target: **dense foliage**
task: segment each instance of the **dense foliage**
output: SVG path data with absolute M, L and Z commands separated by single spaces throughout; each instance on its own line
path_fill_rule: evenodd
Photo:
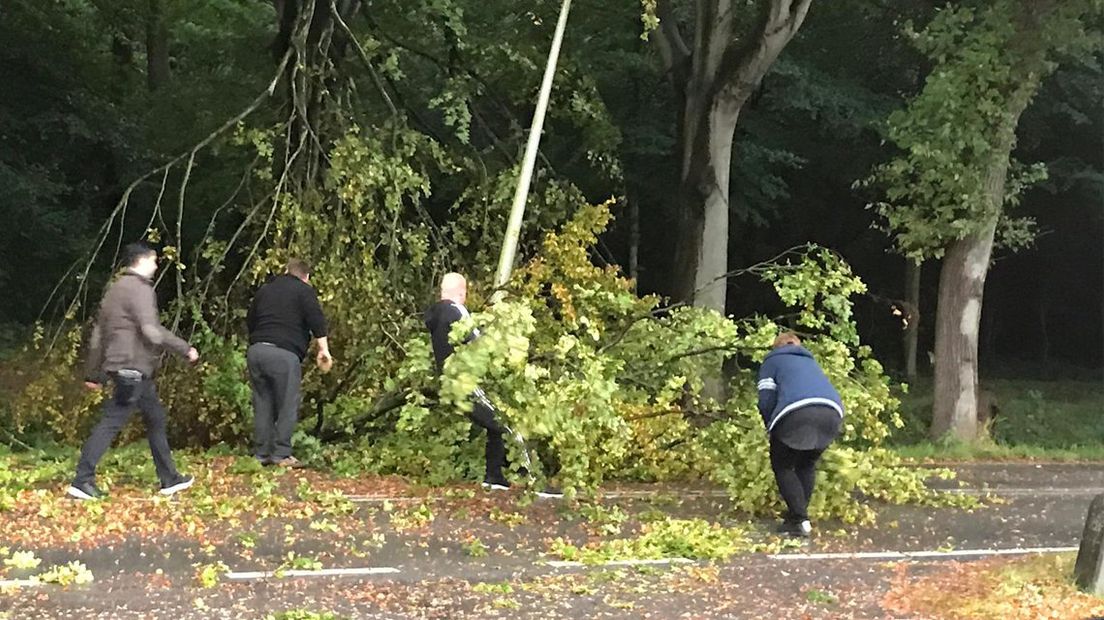
M 659 84 L 665 78 L 640 34 L 656 26 L 653 3 L 627 3 L 582 6 L 574 14 L 524 228 L 521 264 L 502 304 L 485 303 L 556 6 L 456 0 L 276 3 L 299 8 L 278 16 L 267 2 L 219 0 L 163 14 L 172 73 L 145 80 L 162 49 L 147 46 L 145 4 L 67 0 L 48 10 L 29 0 L 16 0 L 0 32 L 20 33 L 0 74 L 20 87 L 0 95 L 0 129 L 18 138 L 0 152 L 0 187 L 7 220 L 27 222 L 27 229 L 5 228 L 1 250 L 0 284 L 26 293 L 2 299 L 6 320 L 39 324 L 3 379 L 19 396 L 3 403 L 3 429 L 22 440 L 46 435 L 74 444 L 93 420 L 97 395 L 80 391 L 77 374 L 89 314 L 109 274 L 120 240 L 142 236 L 161 245 L 167 259 L 160 284 L 165 322 L 189 335 L 203 355 L 195 370 L 170 361 L 160 382 L 177 442 L 244 445 L 252 417 L 245 374 L 243 314 L 252 291 L 291 255 L 307 257 L 331 323 L 336 369 L 327 375 L 307 370 L 298 449 L 343 473 L 394 472 L 433 482 L 473 475 L 481 456 L 462 411 L 474 386 L 483 386 L 529 445 L 528 455 L 569 489 L 583 493 L 612 478 L 660 480 L 703 477 L 727 486 L 740 509 L 762 512 L 777 503 L 755 403 L 755 369 L 780 327 L 799 329 L 841 391 L 848 410 L 845 437 L 827 457 L 819 513 L 866 520 L 871 514 L 855 498 L 927 501 L 920 479 L 881 447 L 899 421 L 891 383 L 859 329 L 856 303 L 882 298 L 897 285 L 862 200 L 847 189 L 886 154 L 873 127 L 917 87 L 923 64 L 898 36 L 900 19 L 930 20 L 927 10 L 858 1 L 820 8 L 745 110 L 733 167 L 733 213 L 748 241 L 735 257 L 733 317 L 677 305 L 641 291 L 669 291 L 677 101 Z M 436 279 L 447 270 L 464 271 L 474 283 L 471 306 L 485 335 L 453 358 L 440 382 L 435 378 L 420 312 L 433 301 Z M 906 206 L 936 196 L 951 222 L 972 218 L 971 203 L 950 200 L 958 149 L 941 150 L 938 187 L 912 183 L 918 166 L 889 164 L 892 184 L 931 194 L 891 196 Z M 891 117 L 894 144 L 915 155 L 908 137 L 928 130 L 905 111 Z M 701 396 L 707 368 L 730 369 L 726 403 Z M 991 49 L 994 41 L 957 36 L 932 41 L 923 51 Z M 948 10 L 933 22 L 963 29 L 976 13 Z M 23 119 L 64 131 L 36 141 Z M 641 253 L 643 269 L 616 267 L 630 247 Z M 848 263 L 873 265 L 871 292 Z M 1095 106 L 1090 89 L 1070 105 L 1077 110 Z M 948 81 L 946 89 L 972 92 L 985 86 Z M 114 168 L 93 174 L 84 167 L 102 159 Z M 38 41 L 25 34 L 46 23 L 49 36 Z M 28 86 L 35 75 L 48 75 L 41 91 Z M 526 460 L 514 444 L 514 466 Z M 1070 178 L 1095 165 L 1083 161 Z

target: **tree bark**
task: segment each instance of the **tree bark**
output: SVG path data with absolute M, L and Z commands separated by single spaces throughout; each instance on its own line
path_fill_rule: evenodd
M 956 242 L 947 250 L 940 276 L 936 322 L 935 365 L 935 393 L 931 434 L 933 439 L 939 439 L 948 434 L 963 441 L 973 441 L 977 436 L 978 339 L 983 292 L 993 244 L 997 219 L 995 214 L 981 231 Z
M 639 287 L 639 259 L 640 237 L 640 219 L 639 204 L 631 191 L 627 193 L 629 225 L 629 235 L 628 262 L 627 268 L 629 277 L 633 281 L 634 293 Z
M 161 0 L 149 0 L 146 24 L 147 78 L 148 90 L 153 93 L 168 83 L 171 77 L 169 46 L 169 34 L 167 24 L 164 17 Z
M 724 314 L 726 309 L 727 280 L 723 276 L 728 270 L 729 188 L 733 139 L 739 113 L 739 104 L 733 102 L 686 115 L 696 139 L 685 145 L 683 178 L 680 193 L 680 242 L 675 256 L 680 274 L 678 282 L 682 287 L 678 297 L 699 307 L 709 308 Z
M 688 46 L 670 9 L 671 0 L 660 0 L 657 6 L 660 23 L 652 38 L 660 52 L 680 103 L 678 146 L 681 163 L 677 210 L 679 214 L 678 244 L 675 253 L 673 292 L 678 300 L 726 314 L 730 208 L 730 179 L 733 143 L 740 111 L 804 21 L 813 0 L 762 0 L 756 4 L 761 11 L 750 30 L 742 33 L 736 14 L 742 4 L 731 0 L 697 0 L 695 7 L 693 46 Z M 723 370 L 720 366 L 707 379 L 702 395 L 722 403 L 726 398 Z
M 733 142 L 740 111 L 804 21 L 813 0 L 766 0 L 757 4 L 762 11 L 749 33 L 738 33 L 737 4 L 731 0 L 699 0 L 696 4 L 693 45 L 688 47 L 668 6 L 672 0 L 662 0 L 658 5 L 660 25 L 653 36 L 680 101 L 678 146 L 681 159 L 681 179 L 679 193 L 679 243 L 675 253 L 675 297 L 695 305 L 724 313 L 726 304 L 729 236 L 730 177 Z
M 906 377 L 909 382 L 915 382 L 918 374 L 918 344 L 920 317 L 920 296 L 922 268 L 922 263 L 906 258 L 906 279 L 905 318 L 906 324 L 904 336 L 905 371 Z
M 1043 368 L 1044 372 L 1049 372 L 1051 347 L 1050 343 L 1048 319 L 1051 298 L 1048 292 L 1049 286 L 1044 282 L 1041 287 L 1039 292 L 1038 313 L 1040 332 L 1040 352 L 1039 361 Z
M 1039 84 L 1037 78 L 1024 80 L 1017 91 L 1010 95 L 1004 125 L 998 129 L 993 154 L 985 174 L 984 189 L 989 207 L 989 216 L 978 231 L 950 245 L 944 257 L 939 284 L 936 326 L 934 398 L 931 434 L 933 440 L 949 436 L 970 443 L 978 438 L 978 348 L 984 286 L 988 272 L 997 225 L 1003 209 L 1011 154 L 1015 144 L 1015 132 L 1019 119 Z

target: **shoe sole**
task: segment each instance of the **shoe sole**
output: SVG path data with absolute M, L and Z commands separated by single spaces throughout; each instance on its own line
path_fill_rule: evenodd
M 179 492 L 186 490 L 194 485 L 195 479 L 191 478 L 189 480 L 160 490 L 160 494 L 164 496 L 171 496 Z
M 538 498 L 547 499 L 562 499 L 565 495 L 561 493 L 537 492 L 536 495 Z
M 67 490 L 67 495 L 72 498 L 83 501 L 92 501 L 98 499 L 94 496 L 90 495 L 79 489 L 71 485 Z
M 487 490 L 502 491 L 506 491 L 510 490 L 510 487 L 498 484 L 487 483 L 483 483 L 482 487 Z

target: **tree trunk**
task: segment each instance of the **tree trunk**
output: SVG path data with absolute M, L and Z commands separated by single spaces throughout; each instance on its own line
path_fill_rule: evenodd
M 984 229 L 951 245 L 945 256 L 940 276 L 936 322 L 935 373 L 932 438 L 938 440 L 948 434 L 963 441 L 973 441 L 977 436 L 978 340 L 983 291 L 993 244 L 997 219 L 994 214 Z
M 1024 82 L 1010 98 L 1005 123 L 998 131 L 992 157 L 985 173 L 984 187 L 990 215 L 979 231 L 951 244 L 944 257 L 939 284 L 936 326 L 934 398 L 931 437 L 938 440 L 948 435 L 962 441 L 972 442 L 978 438 L 978 347 L 983 293 L 994 242 L 996 227 L 1003 209 L 1008 170 L 1019 118 L 1038 85 L 1037 79 Z
M 171 77 L 168 28 L 164 18 L 161 0 L 149 0 L 146 25 L 147 77 L 147 84 L 149 92 L 154 92 L 167 84 Z
M 693 43 L 687 46 L 671 8 L 672 0 L 662 0 L 656 5 L 661 22 L 653 37 L 671 77 L 680 103 L 678 146 L 681 159 L 681 177 L 678 210 L 680 214 L 679 243 L 675 253 L 674 290 L 680 300 L 725 313 L 728 269 L 730 171 L 735 130 L 741 109 L 803 23 L 813 0 L 767 0 L 754 4 L 761 11 L 747 33 L 738 13 L 747 5 L 726 0 L 699 0 L 695 6 Z
M 729 236 L 729 205 L 732 150 L 739 113 L 803 22 L 813 0 L 766 0 L 751 5 L 725 0 L 699 0 L 695 5 L 693 44 L 689 46 L 682 37 L 669 0 L 660 0 L 656 7 L 661 21 L 654 37 L 680 101 L 678 145 L 681 162 L 681 176 L 677 207 L 680 215 L 673 288 L 677 298 L 698 307 L 726 313 Z M 719 366 L 707 379 L 703 395 L 719 402 L 725 401 L 723 369 Z M 752 5 L 761 10 L 750 29 L 744 33 L 745 20 L 739 19 L 739 10 Z
M 920 296 L 922 268 L 922 262 L 906 259 L 906 295 L 904 347 L 905 357 L 905 372 L 907 380 L 911 383 L 915 382 L 918 373 L 917 368 L 918 344 L 920 316 Z
M 1040 299 L 1038 308 L 1040 328 L 1040 362 L 1045 372 L 1049 371 L 1050 357 L 1050 340 L 1048 330 L 1048 322 L 1049 300 L 1045 284 L 1040 292 Z
M 723 314 L 726 308 L 728 257 L 729 203 L 732 146 L 740 105 L 734 102 L 723 106 L 716 105 L 695 114 L 692 109 L 702 109 L 701 105 L 687 106 L 686 129 L 691 137 L 683 143 L 683 175 L 680 193 L 681 200 L 680 241 L 675 257 L 680 273 L 679 281 L 680 299 L 692 302 L 695 306 L 713 309 Z
M 639 204 L 632 192 L 628 190 L 627 194 L 629 226 L 628 270 L 628 274 L 633 283 L 634 292 L 639 289 L 639 259 L 640 237 L 640 219 Z

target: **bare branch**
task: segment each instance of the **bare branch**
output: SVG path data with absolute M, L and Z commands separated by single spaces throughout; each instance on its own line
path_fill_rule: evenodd
M 723 96 L 730 98 L 735 105 L 742 106 L 755 90 L 787 44 L 791 41 L 805 20 L 813 0 L 770 0 L 769 4 L 747 45 L 730 45 L 725 51 L 718 75 L 718 86 Z
M 675 17 L 669 7 L 670 0 L 661 0 L 657 5 L 657 15 L 659 19 L 659 26 L 649 35 L 649 40 L 655 44 L 662 59 L 665 71 L 669 74 L 676 83 L 676 88 L 682 88 L 686 81 L 691 53 L 685 42 Z
M 398 111 L 386 89 L 380 77 L 364 49 L 352 31 L 343 18 L 336 5 L 336 0 L 330 0 L 331 11 L 335 20 L 342 29 L 348 39 L 354 46 L 358 54 L 370 75 L 377 89 L 392 115 L 393 116 L 398 116 Z
M 55 288 L 56 293 L 63 285 L 65 280 L 84 262 L 84 267 L 79 276 L 77 288 L 63 315 L 63 320 L 75 311 L 88 289 L 88 275 L 113 229 L 116 221 L 124 214 L 132 194 L 137 188 L 158 174 L 167 176 L 170 170 L 185 160 L 193 158 L 198 151 L 204 148 L 254 112 L 272 96 L 284 73 L 292 54 L 290 49 L 282 58 L 272 80 L 264 91 L 242 110 L 187 150 L 171 159 L 166 163 L 140 176 L 125 188 L 122 196 L 97 234 L 97 243 L 89 253 L 75 262 Z M 64 328 L 64 321 L 57 326 L 46 350 L 47 355 L 52 350 Z M 53 292 L 39 315 L 44 317 L 54 297 Z

